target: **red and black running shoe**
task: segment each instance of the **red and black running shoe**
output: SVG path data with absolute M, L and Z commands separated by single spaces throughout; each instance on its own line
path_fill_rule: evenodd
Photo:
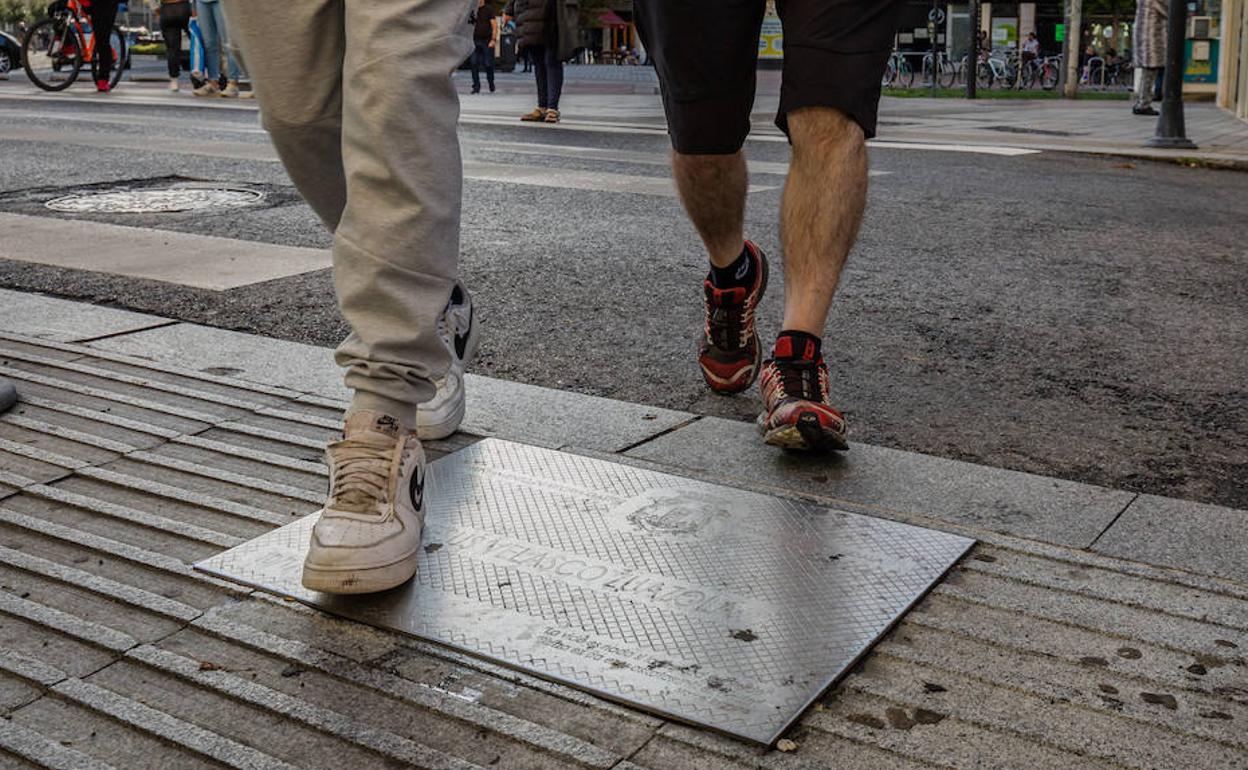
M 848 449 L 845 417 L 829 403 L 829 375 L 822 356 L 816 358 L 813 344 L 809 345 L 804 355 L 794 355 L 792 338 L 782 336 L 777 342 L 774 357 L 763 363 L 760 385 L 766 410 L 757 419 L 766 443 L 787 449 L 811 451 L 843 451 Z
M 110 93 L 110 85 L 108 80 L 102 79 L 97 79 L 96 84 L 97 92 L 102 93 Z
M 751 259 L 755 260 L 755 280 L 753 286 L 717 289 L 708 277 L 704 282 L 706 317 L 704 332 L 699 351 L 699 362 L 704 378 L 711 389 L 719 394 L 734 394 L 746 389 L 755 381 L 761 361 L 761 347 L 755 326 L 755 314 L 765 292 L 768 278 L 768 262 L 762 251 L 750 241 L 744 243 Z

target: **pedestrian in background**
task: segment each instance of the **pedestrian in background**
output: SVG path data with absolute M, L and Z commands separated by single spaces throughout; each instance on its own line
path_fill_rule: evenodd
M 239 96 L 238 82 L 241 76 L 241 70 L 235 57 L 230 49 L 224 11 L 219 0 L 196 0 L 197 13 L 204 45 L 206 81 L 202 86 L 194 91 L 195 96 L 217 96 L 232 98 Z M 227 71 L 227 83 L 224 89 L 220 89 L 221 63 L 223 49 L 226 55 Z
M 1136 97 L 1132 112 L 1136 115 L 1158 115 L 1157 111 L 1152 107 L 1154 82 L 1158 79 L 1160 69 L 1165 66 L 1166 52 L 1166 32 L 1168 11 L 1165 0 L 1138 0 L 1136 13 L 1133 44 L 1134 65 L 1139 72 L 1136 88 Z
M 471 58 L 472 94 L 481 93 L 480 70 L 483 62 L 486 70 L 489 92 L 495 92 L 495 59 L 493 46 L 497 22 L 498 11 L 486 0 L 478 0 L 478 6 L 472 17 L 474 28 L 474 50 Z
M 179 90 L 180 63 L 181 59 L 183 33 L 188 31 L 192 13 L 191 0 L 161 0 L 158 9 L 159 21 L 162 37 L 164 41 L 169 81 L 169 90 L 175 92 Z
M 1026 41 L 1023 46 L 1022 62 L 1026 63 L 1033 61 L 1039 58 L 1041 54 L 1041 45 L 1034 32 L 1030 32 Z
M 95 40 L 110 41 L 119 4 L 118 0 L 88 0 L 87 7 Z M 96 83 L 97 91 L 101 93 L 109 93 L 113 61 L 112 44 L 98 45 L 95 51 L 97 62 Z
M 576 0 L 510 0 L 504 11 L 505 16 L 516 18 L 519 46 L 532 62 L 536 82 L 538 105 L 534 110 L 520 117 L 522 121 L 556 123 L 560 120 L 559 105 L 563 82 L 563 62 L 572 58 L 578 48 L 579 38 L 578 6 Z

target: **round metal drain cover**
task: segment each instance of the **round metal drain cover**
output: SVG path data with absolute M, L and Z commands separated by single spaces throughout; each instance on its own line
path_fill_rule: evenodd
M 75 213 L 134 213 L 141 214 L 181 212 L 223 208 L 234 208 L 255 204 L 264 198 L 263 192 L 239 188 L 207 187 L 180 187 L 160 189 L 118 190 L 99 193 L 86 193 L 63 196 L 47 202 L 45 207 L 57 211 Z

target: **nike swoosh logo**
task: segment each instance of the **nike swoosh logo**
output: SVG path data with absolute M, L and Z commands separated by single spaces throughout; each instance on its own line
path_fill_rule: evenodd
M 422 467 L 417 467 L 410 478 L 409 487 L 409 493 L 414 511 L 418 512 L 422 510 L 423 494 L 425 483 L 425 469 Z
M 465 355 L 469 337 L 471 333 L 474 320 L 475 307 L 469 306 L 469 317 L 467 327 L 465 332 L 461 334 L 457 333 L 454 338 L 454 346 L 457 359 L 462 361 Z

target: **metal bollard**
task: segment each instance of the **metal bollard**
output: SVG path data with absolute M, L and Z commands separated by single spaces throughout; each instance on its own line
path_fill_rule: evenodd
M 9 381 L 4 379 L 0 379 L 0 412 L 4 412 L 17 402 L 17 392 L 15 386 Z
M 1182 90 L 1184 64 L 1187 9 L 1187 0 L 1170 0 L 1167 33 L 1167 48 L 1162 107 L 1158 120 L 1155 136 L 1146 142 L 1146 146 L 1173 149 L 1196 149 L 1197 145 L 1186 136 Z

